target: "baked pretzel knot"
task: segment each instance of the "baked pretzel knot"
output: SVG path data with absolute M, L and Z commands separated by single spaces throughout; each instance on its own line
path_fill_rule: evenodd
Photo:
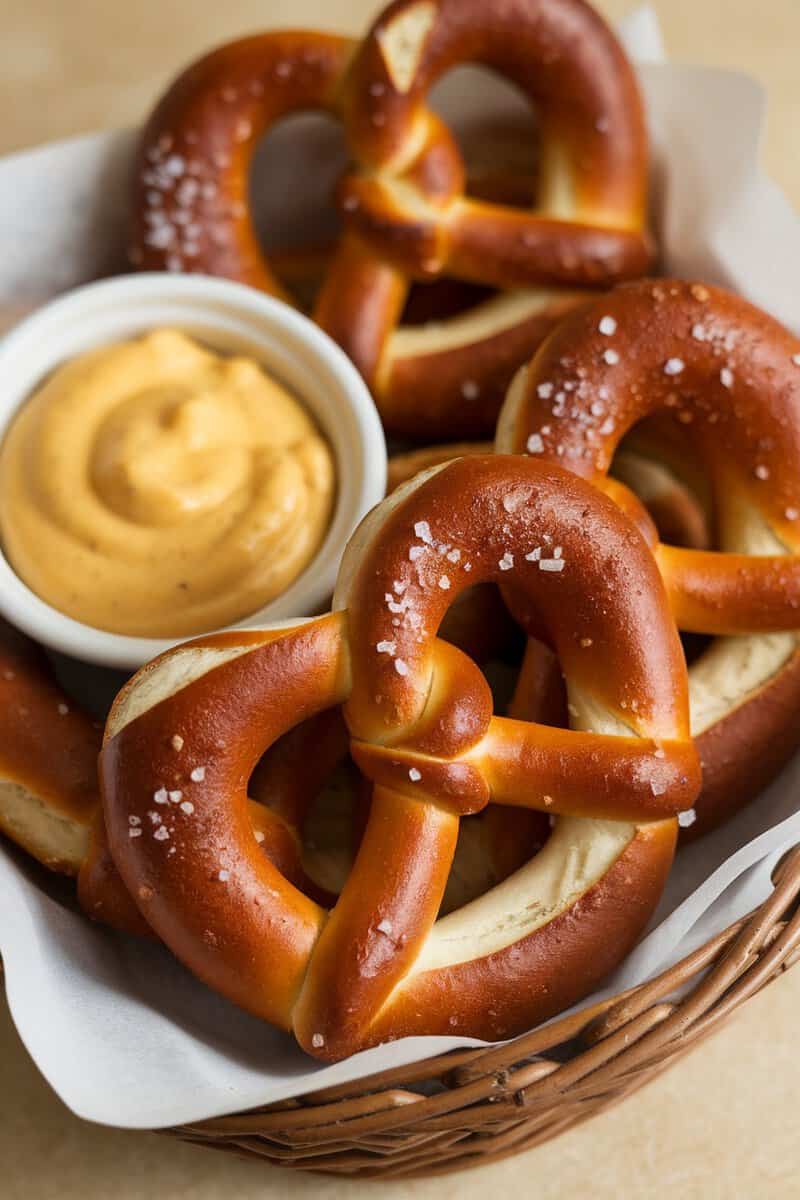
M 775 320 L 731 293 L 696 283 L 662 280 L 628 284 L 570 316 L 517 377 L 499 421 L 497 447 L 503 453 L 513 449 L 562 464 L 626 503 L 625 489 L 606 475 L 621 439 L 638 421 L 657 413 L 688 433 L 712 492 L 718 550 L 696 550 L 661 544 L 651 530 L 654 551 L 679 629 L 714 636 L 712 644 L 689 668 L 692 726 L 703 764 L 704 787 L 692 833 L 707 830 L 752 797 L 774 776 L 800 741 L 800 556 L 800 342 Z
M 143 669 L 119 695 L 109 720 L 100 764 L 105 812 L 113 858 L 150 926 L 192 971 L 243 1008 L 295 1034 L 306 1051 L 330 1060 L 405 1034 L 457 1032 L 491 1039 L 508 1036 L 563 1008 L 591 989 L 627 952 L 653 912 L 673 855 L 677 812 L 692 804 L 700 779 L 689 735 L 685 669 L 661 582 L 647 546 L 614 504 L 568 473 L 511 456 L 458 460 L 419 478 L 386 500 L 359 528 L 345 557 L 333 614 L 285 629 L 220 634 L 186 644 Z M 289 883 L 261 851 L 246 818 L 246 782 L 266 747 L 290 727 L 334 705 L 343 705 L 355 762 L 375 786 L 366 831 L 341 895 L 330 913 Z M 532 606 L 558 652 L 569 686 L 576 729 L 564 730 L 493 716 L 490 690 L 474 662 L 435 635 L 450 601 L 474 583 L 503 578 L 524 607 Z M 461 818 L 491 802 L 545 811 L 557 817 L 546 847 L 522 869 L 478 900 L 437 921 Z
M 290 300 L 256 236 L 250 204 L 250 166 L 261 137 L 278 121 L 296 111 L 319 109 L 343 122 L 353 162 L 338 191 L 344 230 L 325 273 L 312 315 L 347 351 L 371 387 L 387 429 L 420 439 L 490 434 L 512 372 L 586 289 L 641 275 L 652 259 L 646 232 L 647 140 L 635 76 L 611 30 L 582 0 L 517 0 L 502 4 L 477 0 L 403 0 L 387 9 L 360 45 L 345 38 L 298 32 L 267 33 L 223 46 L 191 66 L 171 86 L 146 124 L 136 166 L 131 258 L 136 267 L 220 274 Z M 467 197 L 465 164 L 453 133 L 427 105 L 428 91 L 448 69 L 465 61 L 486 64 L 519 85 L 541 117 L 541 177 L 534 211 Z M 505 290 L 464 313 L 418 327 L 400 325 L 412 281 L 434 279 L 444 274 Z

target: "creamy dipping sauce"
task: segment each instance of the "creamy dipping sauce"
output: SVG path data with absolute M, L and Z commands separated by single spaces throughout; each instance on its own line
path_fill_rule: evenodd
M 136 340 L 98 349 L 73 359 L 55 371 L 14 417 L 0 449 L 0 536 L 6 556 L 21 579 L 48 604 L 93 627 L 122 634 L 151 637 L 184 637 L 210 630 L 250 615 L 286 589 L 314 557 L 329 527 L 336 484 L 332 451 L 303 407 L 253 360 L 214 353 L 177 331 L 163 329 Z

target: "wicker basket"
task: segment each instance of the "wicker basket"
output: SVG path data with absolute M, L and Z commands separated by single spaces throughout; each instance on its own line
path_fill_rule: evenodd
M 441 1174 L 496 1160 L 543 1142 L 628 1096 L 716 1029 L 737 1007 L 800 958 L 800 845 L 784 858 L 774 874 L 774 891 L 762 906 L 650 982 L 497 1048 L 461 1050 L 255 1111 L 168 1130 L 183 1140 L 288 1167 L 362 1177 L 397 1178 Z

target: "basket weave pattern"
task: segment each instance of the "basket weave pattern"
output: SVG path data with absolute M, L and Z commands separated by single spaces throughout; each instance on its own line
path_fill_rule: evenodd
M 498 1047 L 457 1051 L 252 1112 L 203 1122 L 168 1131 L 184 1140 L 290 1167 L 361 1177 L 399 1178 L 443 1173 L 489 1162 L 531 1147 L 596 1114 L 637 1089 L 716 1029 L 736 1008 L 800 958 L 800 847 L 796 847 L 775 870 L 773 894 L 753 912 L 650 982 Z

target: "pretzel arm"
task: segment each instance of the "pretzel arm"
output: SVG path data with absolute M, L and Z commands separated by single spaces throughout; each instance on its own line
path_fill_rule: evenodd
M 455 852 L 459 823 L 457 814 L 441 806 L 417 801 L 379 785 L 374 790 L 368 823 L 352 869 L 337 904 L 317 944 L 295 1012 L 293 1029 L 302 1046 L 310 1050 L 337 1057 L 362 1038 L 390 993 L 411 967 L 435 922 Z
M 514 805 L 557 814 L 628 821 L 659 820 L 691 807 L 696 791 L 696 773 L 693 766 L 693 754 L 684 743 L 563 729 L 495 716 L 483 741 L 469 757 L 478 764 L 489 785 L 492 803 Z
M 800 619 L 800 557 L 784 555 L 758 556 L 725 552 L 685 549 L 661 544 L 657 547 L 656 555 L 677 624 L 684 631 L 721 635 L 796 631 Z

